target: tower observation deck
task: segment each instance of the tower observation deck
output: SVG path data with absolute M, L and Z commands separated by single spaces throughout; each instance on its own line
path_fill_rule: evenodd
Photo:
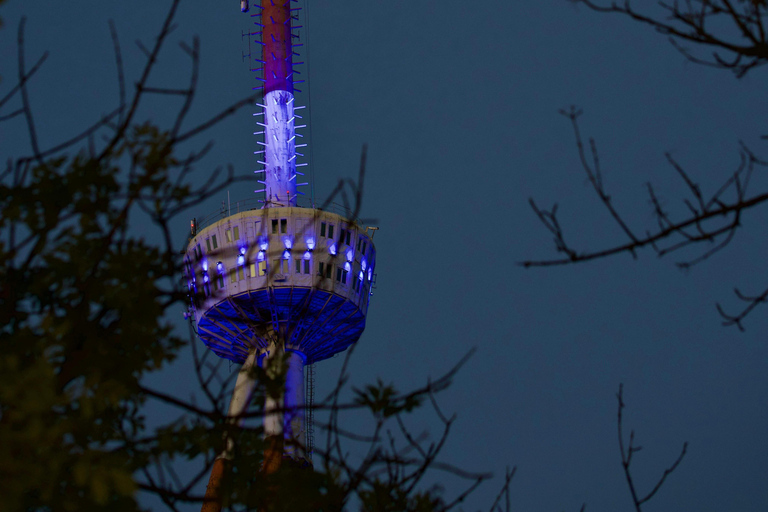
M 242 364 L 228 413 L 235 417 L 247 407 L 255 384 L 249 369 L 256 363 L 268 369 L 273 360 L 287 363 L 286 385 L 282 398 L 267 398 L 264 426 L 265 436 L 280 439 L 280 456 L 311 463 L 306 434 L 304 394 L 304 367 L 340 353 L 358 340 L 364 330 L 372 286 L 375 280 L 376 251 L 369 230 L 348 214 L 299 206 L 302 171 L 308 163 L 297 162 L 302 147 L 300 107 L 295 105 L 296 75 L 294 57 L 299 56 L 298 11 L 295 0 L 241 0 L 241 11 L 250 15 L 254 28 L 247 34 L 261 55 L 250 57 L 258 89 L 263 90 L 263 99 L 254 115 L 254 166 L 259 186 L 251 207 L 202 226 L 194 225 L 183 261 L 194 321 L 200 339 L 218 356 Z M 216 501 L 215 494 L 229 455 L 225 449 L 214 466 L 207 494 L 214 497 L 202 510 L 218 510 L 207 506 Z

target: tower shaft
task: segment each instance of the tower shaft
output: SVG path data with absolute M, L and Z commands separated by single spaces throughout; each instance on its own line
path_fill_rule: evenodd
M 262 0 L 261 5 L 263 82 L 264 91 L 263 102 L 264 130 L 263 161 L 265 176 L 266 207 L 297 206 L 296 177 L 296 120 L 294 100 L 293 55 L 290 0 Z
M 304 382 L 304 358 L 297 352 L 284 350 L 284 341 L 280 345 L 274 348 L 275 352 L 268 353 L 262 360 L 262 366 L 266 367 L 268 373 L 273 373 L 279 370 L 285 364 L 285 383 L 282 394 L 278 397 L 267 397 L 265 405 L 264 430 L 265 437 L 279 437 L 283 439 L 284 445 L 283 454 L 295 460 L 307 460 L 306 441 Z
M 261 18 L 263 27 L 262 32 L 264 71 L 264 91 L 265 95 L 273 91 L 282 91 L 294 94 L 293 82 L 291 28 L 290 0 L 262 0 L 262 11 Z

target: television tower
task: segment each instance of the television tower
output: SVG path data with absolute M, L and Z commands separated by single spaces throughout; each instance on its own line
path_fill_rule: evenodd
M 222 207 L 222 213 L 205 220 L 198 226 L 193 220 L 191 237 L 185 253 L 185 272 L 191 299 L 191 311 L 199 338 L 218 356 L 242 364 L 227 413 L 237 423 L 249 405 L 255 384 L 251 370 L 257 364 L 268 371 L 286 364 L 285 388 L 281 397 L 268 397 L 265 404 L 264 434 L 273 448 L 264 454 L 263 471 L 273 472 L 284 458 L 311 465 L 312 442 L 310 421 L 304 415 L 311 415 L 311 403 L 305 404 L 305 368 L 346 349 L 358 340 L 363 332 L 375 273 L 376 255 L 370 232 L 346 211 L 300 207 L 297 201 L 303 173 L 296 170 L 308 165 L 297 161 L 301 144 L 301 107 L 295 105 L 294 87 L 297 83 L 294 58 L 299 55 L 298 8 L 291 6 L 296 0 L 241 0 L 241 12 L 249 13 L 256 28 L 246 34 L 260 51 L 260 58 L 251 57 L 259 89 L 263 90 L 263 99 L 253 115 L 258 184 L 257 199 L 250 202 L 252 207 Z M 202 510 L 221 510 L 220 486 L 235 443 L 230 439 L 214 464 Z

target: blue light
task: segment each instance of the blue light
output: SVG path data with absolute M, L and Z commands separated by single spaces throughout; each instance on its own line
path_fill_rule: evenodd
M 362 281 L 364 280 L 364 272 L 362 271 L 360 271 L 359 276 L 359 280 Z
M 218 261 L 216 267 L 219 273 L 223 273 L 224 269 L 223 263 Z
M 264 251 L 260 251 L 257 255 L 257 259 L 259 262 L 264 261 L 265 255 Z
M 244 247 L 243 246 L 240 250 L 240 254 L 243 255 L 245 255 L 246 251 L 246 248 Z
M 207 272 L 208 270 L 208 265 L 207 260 L 203 260 L 202 264 L 202 268 L 204 272 Z
M 283 241 L 284 241 L 284 245 L 286 248 L 287 249 L 291 249 L 292 247 L 292 242 L 290 238 L 289 237 L 285 237 Z
M 372 268 L 369 268 L 368 271 L 368 277 L 369 281 L 372 280 Z
M 332 255 L 336 255 L 337 253 L 337 249 L 335 244 L 332 244 L 329 248 L 329 253 Z
M 361 262 L 361 267 L 364 272 L 367 268 L 367 261 L 365 257 L 362 257 Z
M 237 261 L 238 265 L 244 265 L 245 261 L 245 257 L 241 254 L 240 256 L 239 254 Z
M 268 247 L 268 240 L 266 239 L 262 239 L 259 244 L 260 250 L 262 251 L 266 251 Z
M 286 250 L 283 254 L 283 259 L 290 259 L 290 251 Z
M 203 277 L 203 281 L 206 283 L 210 282 L 209 281 L 209 277 L 207 273 L 208 272 L 204 272 Z
M 315 248 L 315 240 L 313 237 L 310 237 L 306 238 L 306 244 L 307 248 L 311 251 Z
M 306 251 L 303 256 L 303 257 L 305 260 L 309 260 L 311 257 L 311 253 L 308 251 Z
M 346 253 L 346 258 L 348 262 L 351 262 L 353 260 L 354 256 L 354 251 L 351 249 L 349 249 Z
M 347 261 L 344 265 L 344 269 L 349 272 L 350 270 L 351 272 L 351 264 L 348 262 Z

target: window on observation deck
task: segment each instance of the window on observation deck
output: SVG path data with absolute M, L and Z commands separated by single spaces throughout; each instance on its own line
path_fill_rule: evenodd
M 326 235 L 326 224 L 325 222 L 321 222 L 320 232 L 320 236 L 323 237 L 327 236 Z
M 295 274 L 310 274 L 310 259 L 296 258 L 295 261 Z
M 213 234 L 211 238 L 213 249 L 217 249 L 218 245 L 217 242 L 217 238 L 215 234 Z
M 329 224 L 328 227 L 328 238 L 333 239 L 334 233 L 334 226 L 333 224 Z
M 233 235 L 235 240 L 237 240 L 240 238 L 239 233 L 239 226 L 234 226 L 233 231 Z
M 288 233 L 287 232 L 287 219 L 280 219 L 280 230 L 282 234 Z
M 277 234 L 278 232 L 278 219 L 272 219 L 271 224 L 272 230 L 272 234 Z
M 287 274 L 289 270 L 288 271 L 289 264 L 289 260 L 285 259 L 274 259 L 273 262 L 276 273 Z
M 211 243 L 210 238 L 207 238 L 206 241 L 207 251 L 210 253 L 212 249 L 211 248 Z
M 336 270 L 336 281 L 341 283 L 342 284 L 346 284 L 347 277 L 348 271 L 339 265 Z
M 249 267 L 249 271 L 250 277 L 256 277 L 256 267 L 255 263 L 251 263 Z
M 226 231 L 225 229 L 225 238 L 227 243 L 231 243 L 232 241 L 232 233 L 231 229 L 227 229 Z
M 258 266 L 258 275 L 261 276 L 266 276 L 267 274 L 267 264 L 265 260 L 261 261 L 259 261 Z

